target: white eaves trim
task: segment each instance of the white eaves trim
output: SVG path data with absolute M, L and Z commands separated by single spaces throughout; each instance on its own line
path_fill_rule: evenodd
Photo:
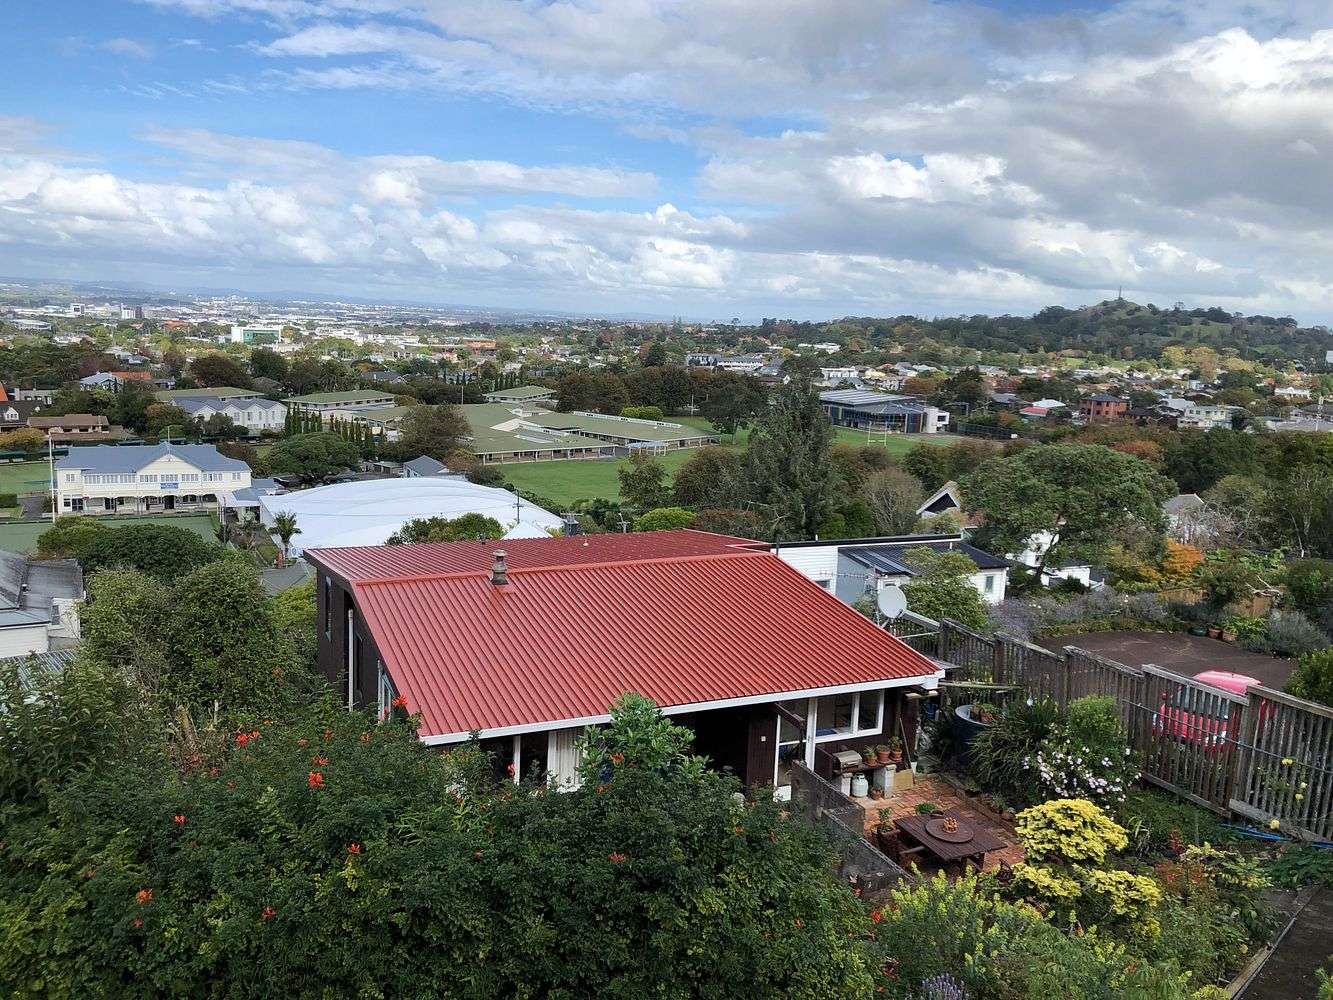
M 936 674 L 871 681 L 855 684 L 773 693 L 707 702 L 691 703 L 660 708 L 662 713 L 669 716 L 773 702 L 893 688 L 918 686 L 932 691 L 944 676 L 942 668 Z M 482 739 L 495 738 L 556 730 L 605 724 L 611 720 L 610 713 L 596 716 L 559 720 L 480 730 L 478 736 Z M 424 736 L 419 738 L 422 745 L 431 746 L 465 742 L 473 735 L 469 732 Z

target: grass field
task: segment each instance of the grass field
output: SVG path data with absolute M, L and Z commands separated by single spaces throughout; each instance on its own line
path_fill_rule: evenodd
M 47 462 L 22 462 L 18 463 L 0 465 L 0 493 L 49 492 L 49 466 Z
M 117 526 L 132 524 L 167 524 L 191 530 L 209 540 L 216 540 L 213 517 L 206 514 L 166 517 L 143 517 L 103 518 L 98 520 Z M 0 523 L 0 550 L 24 553 L 35 551 L 37 537 L 51 526 L 49 521 L 36 522 Z
M 512 486 L 563 505 L 579 500 L 599 498 L 619 500 L 618 470 L 628 466 L 628 459 L 616 460 L 578 460 L 507 464 L 498 467 Z M 897 459 L 918 444 L 947 445 L 960 439 L 953 435 L 877 435 L 868 439 L 865 433 L 846 428 L 835 428 L 835 440 L 840 443 L 883 446 Z M 672 475 L 695 451 L 691 449 L 669 451 L 659 458 Z M 735 435 L 723 438 L 724 447 L 743 447 L 748 439 L 748 429 L 743 429 Z M 707 430 L 712 429 L 708 421 L 698 417 L 673 417 L 672 421 Z

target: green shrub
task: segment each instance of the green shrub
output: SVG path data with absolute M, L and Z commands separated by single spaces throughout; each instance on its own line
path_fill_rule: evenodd
M 1221 842 L 1227 834 L 1216 814 L 1171 795 L 1151 789 L 1134 789 L 1127 792 L 1125 802 L 1118 805 L 1114 811 L 1118 820 L 1128 833 L 1132 850 L 1141 857 L 1155 857 L 1186 846 Z
M 1110 855 L 1124 850 L 1128 844 L 1126 832 L 1093 802 L 1077 799 L 1051 800 L 1017 814 L 1015 827 L 1029 862 L 1049 860 L 1066 863 L 1103 864 Z
M 218 543 L 204 539 L 194 531 L 170 525 L 132 524 L 97 532 L 91 543 L 79 557 L 86 572 L 115 568 L 139 570 L 159 581 L 172 581 L 216 559 L 225 551 Z
M 815 998 L 872 996 L 883 965 L 864 906 L 831 871 L 836 859 L 820 831 L 768 800 L 736 800 L 736 783 L 712 772 L 688 779 L 626 769 L 609 784 L 556 795 L 528 785 L 463 795 L 458 766 L 418 742 L 412 726 L 348 713 L 330 699 L 284 724 L 256 725 L 185 775 L 173 770 L 151 740 L 138 739 L 88 768 L 72 770 L 42 808 L 0 810 L 0 994 L 21 997 L 643 997 L 734 996 Z
M 1058 997 L 1070 1000 L 1109 1000 L 1126 997 L 1160 1000 L 1186 1000 L 1186 978 L 1171 964 L 1153 966 L 1114 947 L 1101 947 L 1093 936 L 1072 937 L 1043 920 L 1032 907 L 1001 901 L 986 891 L 976 877 L 949 882 L 942 874 L 923 882 L 907 884 L 890 895 L 878 931 L 878 941 L 890 959 L 893 975 L 884 985 L 884 997 L 919 998 L 921 984 L 932 976 L 951 975 L 960 980 L 970 997 L 1027 1000 L 1036 997 Z
M 1053 701 L 1043 699 L 1032 701 L 1014 701 L 1007 706 L 999 720 L 983 732 L 974 745 L 973 769 L 976 780 L 986 790 L 999 795 L 1018 808 L 1041 801 L 1041 783 L 1039 773 L 1028 765 L 1028 760 L 1049 737 L 1060 718 L 1059 706 Z
M 1288 888 L 1300 888 L 1311 885 L 1318 885 L 1333 888 L 1333 850 L 1321 849 L 1305 844 L 1294 844 L 1283 847 L 1267 866 L 1267 873 L 1276 884 Z
M 0 493 L 0 508 L 12 508 L 18 506 L 18 495 L 15 493 Z
M 1088 697 L 1071 702 L 1064 723 L 1055 727 L 1048 738 L 1026 762 L 1035 774 L 1043 792 L 1049 796 L 1061 798 L 1085 798 L 1111 808 L 1117 807 L 1139 775 L 1138 759 L 1131 750 L 1116 701 L 1108 697 Z
M 1333 646 L 1301 655 L 1286 685 L 1286 691 L 1297 696 L 1326 705 L 1333 705 Z

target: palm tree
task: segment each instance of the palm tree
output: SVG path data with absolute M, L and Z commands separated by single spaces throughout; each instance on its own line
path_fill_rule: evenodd
M 298 527 L 295 514 L 289 511 L 275 513 L 273 520 L 273 528 L 280 540 L 282 547 L 282 556 L 284 564 L 287 559 L 290 541 L 293 536 L 301 533 L 301 529 Z

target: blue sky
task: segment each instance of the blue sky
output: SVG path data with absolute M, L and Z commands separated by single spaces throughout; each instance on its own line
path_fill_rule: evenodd
M 1077 306 L 1124 289 L 1140 301 L 1207 303 L 1323 321 L 1333 318 L 1333 246 L 1326 235 L 1333 207 L 1333 15 L 1316 2 L 1255 6 L 1226 0 L 1140 0 L 1072 6 L 1051 0 L 980 5 L 902 0 L 505 0 L 10 0 L 0 15 L 10 66 L 0 90 L 0 274 L 464 303 L 709 317 L 1028 311 L 1053 302 Z

